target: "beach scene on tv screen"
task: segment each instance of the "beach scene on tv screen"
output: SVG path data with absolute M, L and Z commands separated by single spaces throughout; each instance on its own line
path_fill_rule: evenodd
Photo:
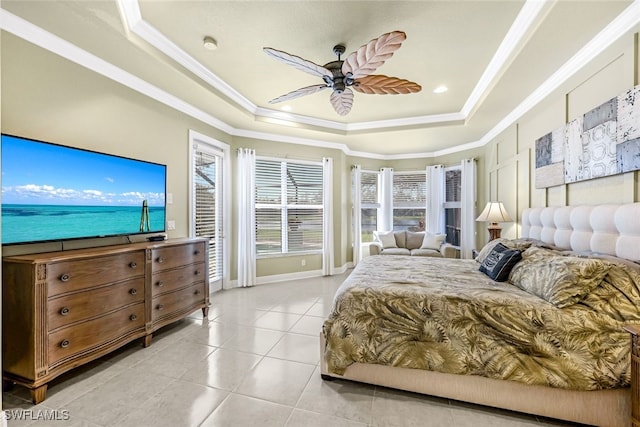
M 165 166 L 157 164 L 3 135 L 2 140 L 2 243 L 6 244 L 153 232 L 165 231 Z

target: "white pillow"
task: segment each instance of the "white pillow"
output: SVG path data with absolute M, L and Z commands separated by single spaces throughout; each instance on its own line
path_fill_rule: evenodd
M 389 248 L 397 248 L 395 237 L 393 233 L 393 231 L 388 231 L 386 232 L 374 232 L 376 239 L 377 240 L 381 243 L 384 249 Z
M 439 250 L 442 244 L 444 243 L 446 236 L 445 234 L 434 234 L 426 232 L 420 249 L 432 249 Z

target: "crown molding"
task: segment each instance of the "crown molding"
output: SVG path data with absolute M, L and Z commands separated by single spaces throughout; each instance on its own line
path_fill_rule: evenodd
M 349 130 L 349 125 L 345 123 L 311 117 L 288 112 L 269 109 L 261 107 L 257 107 L 255 111 L 255 120 L 273 123 L 282 122 L 281 124 L 296 127 L 301 127 L 295 125 L 302 125 L 320 128 L 338 133 L 346 134 Z
M 487 144 L 514 123 L 522 116 L 558 88 L 579 70 L 585 66 L 593 59 L 621 37 L 640 23 L 640 0 L 636 0 L 621 13 L 546 80 L 521 103 L 480 139 L 483 144 Z
M 197 76 L 209 85 L 217 90 L 229 98 L 238 105 L 254 115 L 258 107 L 194 58 L 146 21 L 142 17 L 138 1 L 136 0 L 116 0 L 119 8 L 125 29 L 129 34 L 133 33 Z
M 287 126 L 304 125 L 347 134 L 351 132 L 380 130 L 381 131 L 409 127 L 455 124 L 464 124 L 473 110 L 477 108 L 489 89 L 496 83 L 503 69 L 520 47 L 524 36 L 531 28 L 547 5 L 557 0 L 527 0 L 523 6 L 480 79 L 462 108 L 459 112 L 428 115 L 365 122 L 345 123 L 308 116 L 289 114 L 284 115 L 279 111 L 257 106 L 179 47 L 155 28 L 142 17 L 138 0 L 116 0 L 120 11 L 125 31 L 129 34 L 133 33 L 197 76 L 251 114 L 258 120 Z
M 0 9 L 0 28 L 36 45 L 132 89 L 201 121 L 230 134 L 234 132 L 234 128 L 226 123 L 216 118 L 175 96 L 112 64 L 25 20 L 3 9 Z
M 461 109 L 461 112 L 467 120 L 473 112 L 479 105 L 481 101 L 490 89 L 497 81 L 511 61 L 520 50 L 524 43 L 525 36 L 531 32 L 546 13 L 557 0 L 527 0 L 520 11 L 507 33 L 469 97 Z
M 244 137 L 340 150 L 346 155 L 383 160 L 432 157 L 438 153 L 427 153 L 400 155 L 389 155 L 351 150 L 346 144 L 337 143 L 320 140 L 295 137 L 280 134 L 252 131 L 252 130 L 236 128 L 199 109 L 179 98 L 112 64 L 33 24 L 26 20 L 0 8 L 0 28 L 20 38 L 125 86 L 131 89 L 226 133 L 231 136 Z
M 260 132 L 235 128 L 175 96 L 68 42 L 5 10 L 0 8 L 0 28 L 38 46 L 123 85 L 228 134 L 228 135 L 328 148 L 342 151 L 345 155 L 384 160 L 394 160 L 436 157 L 482 147 L 491 141 L 551 93 L 595 57 L 629 31 L 640 22 L 640 0 L 636 0 L 628 7 L 511 112 L 477 141 L 470 142 L 446 149 L 428 152 L 389 155 L 351 150 L 347 145 L 315 139 L 299 138 L 280 134 Z M 461 112 L 442 115 L 441 119 L 459 120 L 464 116 Z M 345 131 L 346 125 L 337 123 L 335 129 Z M 413 118 L 406 118 L 402 125 L 406 127 Z M 356 124 L 351 124 L 351 131 L 360 130 Z M 287 118 L 273 114 L 274 119 L 285 120 Z M 132 2 L 118 1 L 121 6 Z M 309 118 L 308 125 L 315 122 Z

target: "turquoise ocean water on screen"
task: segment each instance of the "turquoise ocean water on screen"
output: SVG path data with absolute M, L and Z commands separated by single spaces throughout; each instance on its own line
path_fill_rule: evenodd
M 65 239 L 140 233 L 141 210 L 141 206 L 83 206 L 11 204 L 2 204 L 2 244 Z M 150 232 L 164 232 L 165 216 L 165 208 L 161 206 L 149 206 Z

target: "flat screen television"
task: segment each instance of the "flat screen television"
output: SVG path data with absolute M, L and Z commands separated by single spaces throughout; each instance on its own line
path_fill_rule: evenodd
M 1 134 L 2 203 L 1 207 L 2 245 L 6 245 L 140 234 L 165 232 L 166 206 L 166 165 L 86 150 L 11 135 Z

